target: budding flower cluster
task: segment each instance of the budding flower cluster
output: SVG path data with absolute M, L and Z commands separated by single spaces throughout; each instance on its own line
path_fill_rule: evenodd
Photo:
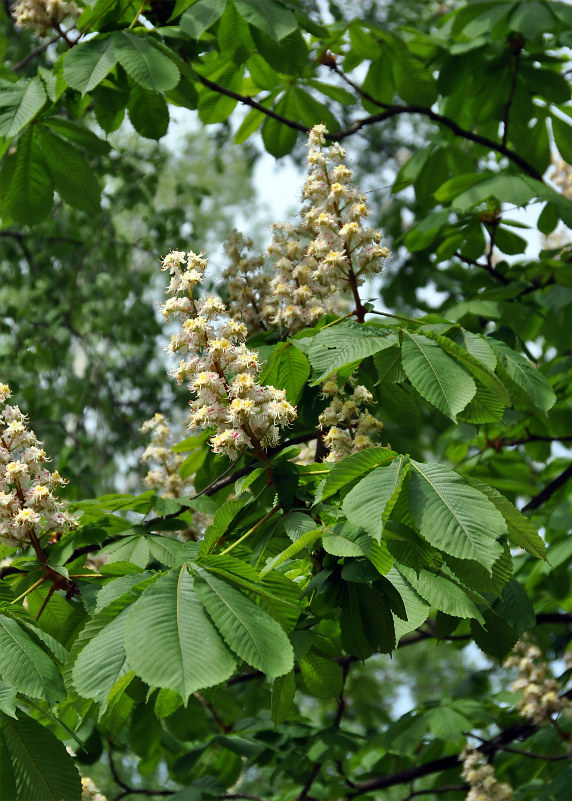
M 462 776 L 471 785 L 465 801 L 512 801 L 512 788 L 510 784 L 499 782 L 496 777 L 494 767 L 486 762 L 484 757 L 477 750 L 467 747 L 460 753 L 459 758 L 463 763 Z
M 144 451 L 141 457 L 141 462 L 153 462 L 158 463 L 158 467 L 149 471 L 144 479 L 144 483 L 149 487 L 160 491 L 161 497 L 176 498 L 181 496 L 189 489 L 190 481 L 180 478 L 179 469 L 184 459 L 183 455 L 172 451 L 169 441 L 171 437 L 171 430 L 163 414 L 156 413 L 153 418 L 144 422 L 139 430 L 145 434 L 151 433 L 151 442 Z
M 229 293 L 229 315 L 234 319 L 242 321 L 246 326 L 249 334 L 257 333 L 267 328 L 267 320 L 273 314 L 272 297 L 269 274 L 264 270 L 264 257 L 251 254 L 253 245 L 252 240 L 246 238 L 234 228 L 229 235 L 224 246 L 225 252 L 229 258 L 230 263 L 223 273 Z
M 140 429 L 143 434 L 151 433 L 151 442 L 141 456 L 141 462 L 154 462 L 157 466 L 149 470 L 143 482 L 150 488 L 156 490 L 161 497 L 170 498 L 176 498 L 194 493 L 192 477 L 182 478 L 179 471 L 184 459 L 184 455 L 173 452 L 171 442 L 171 429 L 163 414 L 156 413 L 153 418 L 143 423 Z M 183 541 L 199 539 L 212 521 L 212 516 L 198 511 L 193 511 L 192 525 L 179 532 L 178 538 Z
M 363 407 L 372 402 L 373 398 L 372 394 L 363 385 L 351 386 L 351 378 L 348 384 L 348 389 L 339 386 L 335 376 L 322 384 L 322 394 L 331 398 L 330 403 L 318 418 L 322 428 L 329 428 L 324 438 L 324 444 L 330 450 L 326 461 L 337 461 L 350 454 L 372 447 L 377 444 L 370 438 L 384 427 L 382 423 Z
M 43 533 L 53 532 L 52 536 L 77 527 L 77 519 L 67 512 L 62 502 L 55 497 L 54 490 L 68 483 L 56 471 L 51 473 L 45 466 L 48 458 L 36 436 L 27 426 L 27 419 L 17 406 L 6 405 L 6 401 L 11 395 L 9 387 L 0 383 L 0 539 L 9 545 L 26 547 Z
M 572 702 L 567 698 L 560 696 L 560 685 L 551 675 L 549 667 L 546 662 L 542 660 L 542 654 L 539 647 L 519 640 L 514 649 L 515 653 L 505 660 L 503 667 L 507 668 L 516 667 L 520 674 L 512 685 L 512 690 L 522 694 L 518 707 L 520 714 L 530 719 L 538 726 L 553 720 L 553 716 L 561 713 L 572 714 Z
M 57 27 L 67 18 L 77 18 L 79 10 L 75 2 L 66 2 L 66 0 L 17 0 L 11 12 L 16 24 L 21 28 L 33 30 L 39 37 L 44 36 Z
M 246 346 L 247 329 L 243 323 L 228 319 L 224 303 L 214 295 L 197 301 L 193 296 L 193 289 L 203 278 L 206 261 L 196 254 L 173 251 L 163 260 L 162 269 L 170 271 L 171 279 L 168 291 L 173 296 L 162 306 L 162 312 L 167 319 L 170 315 L 182 317 L 183 323 L 178 333 L 173 336 L 167 350 L 173 354 L 184 355 L 174 373 L 179 382 L 186 380 L 193 396 L 189 424 L 190 429 L 216 427 L 216 432 L 210 439 L 212 450 L 236 459 L 244 450 L 251 449 L 260 457 L 264 457 L 264 449 L 278 444 L 281 428 L 296 418 L 296 410 L 286 399 L 286 391 L 258 384 L 257 376 L 260 367 L 257 354 Z
M 269 248 L 270 255 L 274 257 L 276 273 L 272 281 L 272 288 L 277 306 L 273 322 L 283 323 L 290 329 L 312 324 L 324 313 L 339 310 L 339 297 L 350 294 L 358 301 L 358 288 L 366 278 L 381 271 L 384 261 L 390 254 L 388 249 L 381 245 L 382 236 L 380 232 L 365 227 L 364 222 L 369 213 L 366 206 L 365 197 L 351 182 L 352 174 L 344 162 L 346 150 L 335 142 L 325 151 L 327 128 L 323 125 L 317 125 L 309 132 L 308 175 L 303 192 L 306 204 L 302 211 L 303 222 L 296 227 L 283 224 L 274 225 L 274 239 Z

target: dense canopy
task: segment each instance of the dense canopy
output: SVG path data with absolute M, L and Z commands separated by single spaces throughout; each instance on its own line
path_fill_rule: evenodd
M 572 773 L 571 641 L 572 358 L 569 317 L 572 310 L 572 116 L 571 85 L 572 7 L 552 0 L 426 2 L 273 0 L 20 0 L 0 6 L 0 645 L 0 799 L 4 801 L 99 801 L 141 798 L 336 801 L 445 797 L 449 801 L 567 801 Z M 300 175 L 300 193 L 288 199 L 297 213 L 267 229 L 256 191 L 265 152 Z M 272 191 L 284 195 L 277 170 Z

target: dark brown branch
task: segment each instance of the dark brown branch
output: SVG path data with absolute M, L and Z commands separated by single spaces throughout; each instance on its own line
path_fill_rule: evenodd
M 402 801 L 410 801 L 412 798 L 423 795 L 434 794 L 438 795 L 450 792 L 465 792 L 470 788 L 470 784 L 459 784 L 455 785 L 445 785 L 439 788 L 432 788 L 422 789 L 415 791 L 411 791 Z
M 60 35 L 59 35 L 47 41 L 42 44 L 29 53 L 26 57 L 16 64 L 11 67 L 11 71 L 16 72 L 22 69 L 31 61 L 37 56 L 44 52 L 50 46 L 60 40 Z
M 405 113 L 420 114 L 439 124 L 446 126 L 456 135 L 479 144 L 504 156 L 516 164 L 526 173 L 537 180 L 543 181 L 542 174 L 517 153 L 498 142 L 463 128 L 454 121 L 433 111 L 430 107 L 412 104 L 408 105 L 389 105 L 375 102 L 385 110 L 379 114 L 356 120 L 348 127 L 326 135 L 326 139 L 333 141 L 339 141 L 353 135 L 365 127 Z M 211 90 L 232 98 L 246 105 L 256 109 L 268 116 L 297 131 L 307 133 L 307 127 L 296 121 L 285 117 L 275 112 L 252 98 L 242 95 L 196 73 L 198 80 L 204 85 Z
M 530 435 L 529 436 L 514 440 L 505 440 L 501 439 L 499 445 L 502 447 L 511 447 L 529 443 L 532 442 L 572 442 L 572 436 L 552 436 Z
M 177 791 L 173 790 L 157 790 L 132 787 L 120 778 L 113 756 L 111 742 L 108 741 L 108 756 L 110 769 L 114 782 L 123 790 L 115 797 L 114 801 L 119 801 L 126 796 L 136 794 L 150 796 L 167 796 L 172 795 Z
M 557 755 L 549 755 L 536 753 L 514 748 L 507 745 L 503 745 L 501 746 L 497 746 L 497 749 L 510 753 L 517 754 L 524 757 L 548 762 L 549 761 L 557 761 L 570 760 L 572 756 L 568 753 Z M 469 736 L 473 737 L 483 743 L 488 744 L 490 741 L 471 732 Z
M 546 501 L 571 478 L 572 478 L 572 463 L 558 476 L 554 480 L 544 487 L 542 491 L 532 498 L 521 510 L 523 512 L 531 511 L 538 508 Z
M 457 250 L 454 255 L 465 263 L 484 269 L 492 276 L 503 284 L 505 285 L 509 283 L 508 279 L 496 270 L 488 258 L 486 263 L 482 263 L 476 260 L 464 256 Z

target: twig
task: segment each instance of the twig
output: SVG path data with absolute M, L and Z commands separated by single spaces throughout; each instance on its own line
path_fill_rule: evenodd
M 499 272 L 496 269 L 487 259 L 487 263 L 482 263 L 476 260 L 464 256 L 457 250 L 454 255 L 465 263 L 484 269 L 493 277 L 505 285 L 509 284 L 509 280 Z
M 212 703 L 199 692 L 194 692 L 193 695 L 210 713 L 223 733 L 226 734 L 233 730 L 232 724 L 225 724 L 221 717 L 220 717 Z
M 514 748 L 507 745 L 496 746 L 498 749 L 506 752 L 520 755 L 527 758 L 545 761 L 557 761 L 570 760 L 571 756 L 569 753 L 558 755 L 549 755 L 536 753 Z M 490 741 L 482 737 L 471 732 L 470 736 L 478 740 L 482 743 L 488 744 Z
M 408 105 L 392 105 L 377 103 L 384 111 L 378 114 L 356 120 L 349 126 L 332 133 L 326 134 L 326 139 L 333 141 L 339 141 L 353 135 L 365 127 L 405 113 L 420 114 L 427 117 L 433 121 L 449 128 L 455 135 L 477 143 L 506 157 L 518 166 L 530 176 L 539 181 L 543 182 L 543 176 L 536 169 L 517 153 L 498 142 L 465 129 L 458 125 L 455 121 L 435 112 L 429 107 L 414 104 Z M 216 92 L 232 98 L 243 104 L 255 109 L 293 129 L 307 134 L 307 126 L 279 114 L 250 97 L 242 95 L 215 82 L 197 73 L 197 79 L 205 86 Z
M 46 42 L 45 42 L 29 53 L 26 57 L 16 64 L 11 67 L 11 71 L 16 72 L 22 69 L 31 61 L 37 56 L 44 52 L 53 44 L 57 42 L 61 38 L 59 34 L 58 36 L 54 37 Z
M 459 784 L 455 785 L 445 785 L 439 788 L 430 788 L 413 791 L 413 789 L 402 801 L 409 801 L 413 798 L 418 796 L 430 794 L 438 794 L 436 795 L 444 794 L 448 792 L 465 792 L 470 788 L 470 784 Z
M 129 785 L 120 778 L 113 756 L 112 749 L 112 744 L 108 740 L 108 756 L 110 769 L 114 782 L 123 790 L 115 797 L 114 801 L 118 801 L 128 795 L 135 794 L 150 796 L 167 796 L 172 795 L 177 791 L 173 790 L 157 790 L 141 788 L 134 788 Z
M 536 509 L 546 501 L 572 477 L 572 463 L 558 476 L 554 480 L 544 487 L 542 491 L 532 498 L 520 511 L 524 512 L 530 511 Z

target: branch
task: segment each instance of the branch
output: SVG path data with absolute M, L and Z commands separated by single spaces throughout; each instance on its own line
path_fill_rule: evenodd
M 509 283 L 508 279 L 496 270 L 496 268 L 489 261 L 487 256 L 487 263 L 482 263 L 476 260 L 463 256 L 458 250 L 453 254 L 463 262 L 486 270 L 492 276 L 505 285 Z
M 470 784 L 460 784 L 456 785 L 445 785 L 439 788 L 432 788 L 422 789 L 415 791 L 411 791 L 402 801 L 409 801 L 413 798 L 421 795 L 434 794 L 438 795 L 450 792 L 465 792 L 470 788 Z
M 546 501 L 572 477 L 572 463 L 558 476 L 554 480 L 544 487 L 544 489 L 530 500 L 520 511 L 524 512 L 530 511 L 536 509 Z
M 401 784 L 410 783 L 416 779 L 443 771 L 460 768 L 460 754 L 456 754 L 380 777 L 372 778 L 356 784 L 356 788 L 345 795 L 348 800 L 369 792 Z M 493 757 L 497 750 L 501 750 L 504 745 L 518 739 L 523 739 L 532 735 L 538 728 L 532 723 L 524 723 L 515 725 L 507 729 L 488 742 L 481 745 L 477 750 L 489 757 Z
M 385 110 L 379 114 L 356 120 L 346 128 L 335 132 L 326 134 L 326 139 L 333 141 L 340 141 L 356 133 L 364 127 L 374 124 L 404 113 L 416 113 L 427 117 L 433 121 L 449 128 L 455 135 L 477 143 L 506 157 L 521 168 L 526 173 L 537 180 L 543 181 L 542 174 L 517 153 L 502 144 L 463 128 L 454 121 L 433 111 L 430 107 L 412 104 L 408 105 L 395 105 L 383 104 L 377 101 L 372 101 Z M 307 126 L 279 114 L 250 97 L 242 95 L 214 82 L 199 74 L 195 73 L 202 84 L 213 91 L 229 97 L 257 110 L 291 128 L 307 134 Z
M 497 746 L 497 749 L 510 753 L 517 754 L 524 757 L 534 759 L 545 761 L 557 761 L 570 760 L 571 756 L 569 753 L 558 755 L 549 755 L 530 752 L 514 748 L 506 745 Z M 471 732 L 469 736 L 473 737 L 486 745 L 492 742 Z
M 123 790 L 115 797 L 114 801 L 118 801 L 128 795 L 135 794 L 150 796 L 167 796 L 172 795 L 177 791 L 173 790 L 156 790 L 141 788 L 133 788 L 122 780 L 118 773 L 117 767 L 113 759 L 112 746 L 110 741 L 108 741 L 108 756 L 110 769 L 114 782 Z

